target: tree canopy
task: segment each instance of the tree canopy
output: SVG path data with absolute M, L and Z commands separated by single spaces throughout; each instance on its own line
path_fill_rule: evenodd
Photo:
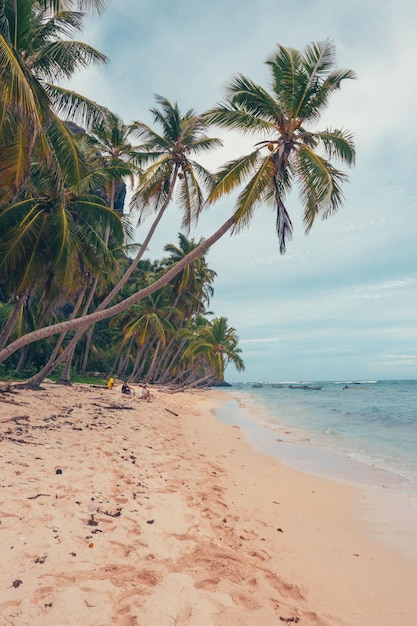
M 248 226 L 258 206 L 274 206 L 280 252 L 284 253 L 293 228 L 286 201 L 290 189 L 297 186 L 307 233 L 318 217 L 327 218 L 341 207 L 347 174 L 334 164 L 353 165 L 356 155 L 352 133 L 345 129 L 314 129 L 334 92 L 355 75 L 352 70 L 337 69 L 334 45 L 329 41 L 312 43 L 302 51 L 282 46 L 266 61 L 271 78 L 269 90 L 238 73 L 226 87 L 226 100 L 198 115 L 192 108 L 183 113 L 177 104 L 158 94 L 152 111 L 155 127 L 136 120 L 128 124 L 102 106 L 64 88 L 61 83 L 89 64 L 106 62 L 104 54 L 73 38 L 81 31 L 84 12 L 103 11 L 107 2 L 44 1 L 28 0 L 18 3 L 5 0 L 0 11 L 0 254 L 0 359 L 23 371 L 25 362 L 32 364 L 38 384 L 46 372 L 42 360 L 53 370 L 66 360 L 68 374 L 71 366 L 84 370 L 101 360 L 109 371 L 111 361 L 119 374 L 185 385 L 222 381 L 228 362 L 239 370 L 244 367 L 236 331 L 223 316 L 212 318 L 207 308 L 213 294 L 215 273 L 207 264 L 206 253 L 225 234 Z M 210 126 L 217 126 L 254 137 L 253 149 L 210 172 L 198 158 L 223 143 L 207 134 Z M 156 261 L 144 260 L 147 247 L 165 211 L 173 204 L 183 210 L 178 246 L 169 241 L 164 249 L 170 256 Z M 215 232 L 197 242 L 187 237 L 191 225 L 197 222 L 202 210 L 233 190 L 239 190 L 232 212 Z M 134 185 L 131 213 L 139 216 L 140 230 L 150 216 L 153 220 L 134 256 L 131 240 L 132 228 L 123 211 L 124 183 Z M 54 348 L 53 334 L 62 333 Z

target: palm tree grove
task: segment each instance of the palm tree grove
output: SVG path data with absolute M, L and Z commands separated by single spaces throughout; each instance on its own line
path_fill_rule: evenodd
M 193 386 L 225 384 L 225 371 L 229 363 L 239 371 L 245 369 L 237 331 L 229 319 L 210 309 L 217 279 L 206 254 L 225 233 L 236 233 L 249 226 L 257 208 L 266 205 L 273 207 L 278 249 L 283 255 L 294 232 L 286 198 L 293 188 L 297 191 L 307 234 L 318 217 L 327 218 L 341 207 L 347 173 L 338 167 L 354 165 L 355 151 L 352 133 L 345 129 L 315 129 L 332 96 L 346 80 L 355 78 L 354 71 L 337 68 L 333 43 L 329 41 L 310 43 L 301 51 L 278 44 L 266 61 L 270 83 L 265 87 L 238 73 L 226 85 L 225 98 L 204 112 L 185 108 L 161 95 L 154 95 L 153 126 L 141 122 L 142 112 L 132 121 L 121 120 L 118 114 L 66 87 L 72 76 L 93 64 L 105 65 L 107 56 L 80 40 L 85 16 L 95 12 L 97 21 L 106 4 L 103 0 L 1 0 L 0 15 L 0 378 L 20 380 L 36 389 L 47 376 L 63 384 L 93 376 L 163 384 L 173 391 Z M 202 158 L 223 146 L 216 136 L 217 127 L 250 137 L 252 149 L 209 172 Z M 198 240 L 191 237 L 190 228 L 198 223 L 201 212 L 229 193 L 233 198 L 231 212 L 217 230 Z M 163 258 L 149 259 L 148 246 L 166 211 L 179 213 L 177 234 L 165 245 Z M 127 203 L 126 189 L 132 190 Z

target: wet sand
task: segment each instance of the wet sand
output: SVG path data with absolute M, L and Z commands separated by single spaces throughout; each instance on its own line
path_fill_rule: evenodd
M 68 388 L 46 383 L 43 390 L 0 394 L 0 551 L 0 623 L 16 626 L 174 626 L 270 626 L 280 624 L 364 626 L 414 626 L 417 622 L 417 567 L 368 537 L 357 517 L 358 492 L 352 488 L 287 468 L 273 458 L 253 451 L 239 428 L 218 422 L 212 411 L 226 396 L 222 391 L 190 392 L 172 395 L 154 388 L 152 402 L 120 394 L 120 385 L 112 390 L 78 385 Z

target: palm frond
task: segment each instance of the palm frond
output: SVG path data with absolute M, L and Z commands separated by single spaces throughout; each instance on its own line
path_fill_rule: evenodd
M 40 0 L 40 4 L 47 10 L 57 13 L 61 12 L 63 10 L 71 9 L 75 6 L 80 10 L 85 11 L 88 13 L 98 12 L 99 14 L 103 12 L 109 3 L 109 0 Z
M 240 157 L 226 163 L 215 175 L 215 182 L 214 187 L 207 200 L 210 205 L 212 203 L 222 196 L 229 193 L 236 188 L 253 173 L 261 157 L 259 148 L 248 155 Z
M 234 218 L 235 216 L 235 225 L 232 232 L 239 232 L 242 228 L 247 227 L 251 220 L 256 207 L 265 199 L 266 192 L 271 189 L 271 181 L 273 177 L 274 165 L 269 157 L 265 157 L 258 166 L 255 173 L 246 185 L 243 190 L 239 195 L 235 205 Z
M 34 127 L 38 129 L 42 128 L 45 118 L 49 111 L 49 101 L 46 93 L 38 82 L 27 69 L 16 54 L 11 45 L 1 34 L 0 36 L 0 83 L 2 90 L 1 96 L 4 102 L 10 109 L 15 110 L 19 109 L 19 115 L 32 120 Z
M 205 112 L 203 117 L 207 124 L 213 124 L 231 130 L 238 130 L 244 134 L 254 134 L 258 132 L 265 132 L 275 130 L 273 124 L 269 121 L 253 115 L 249 112 L 241 110 L 231 103 L 219 103 L 217 106 Z
M 91 100 L 75 92 L 56 85 L 45 84 L 45 90 L 48 94 L 52 102 L 56 112 L 59 116 L 76 123 L 87 130 L 98 124 L 105 122 L 110 113 L 106 108 Z
M 354 165 L 356 154 L 355 146 L 352 131 L 340 129 L 327 129 L 324 131 L 314 133 L 314 137 L 319 139 L 323 145 L 329 159 L 339 159 L 348 165 Z
M 341 84 L 343 80 L 356 79 L 356 74 L 351 70 L 339 69 L 329 74 L 323 82 L 316 84 L 315 93 L 311 94 L 303 109 L 303 118 L 310 121 L 317 121 L 320 117 L 323 111 L 328 105 L 330 97 L 333 93 L 341 88 Z
M 46 44 L 32 56 L 31 61 L 32 67 L 35 74 L 48 82 L 71 78 L 76 71 L 88 67 L 92 64 L 105 64 L 108 60 L 106 56 L 91 46 L 82 42 L 65 40 L 63 41 L 54 41 Z
M 199 155 L 200 153 L 204 153 L 215 148 L 219 148 L 223 146 L 223 140 L 216 138 L 210 138 L 205 136 L 193 141 L 190 145 L 190 152 L 194 153 L 195 155 Z
M 305 205 L 304 220 L 306 233 L 310 231 L 316 216 L 320 213 L 324 220 L 339 209 L 343 201 L 343 194 L 341 188 L 341 184 L 345 182 L 348 178 L 346 174 L 333 167 L 330 162 L 319 156 L 306 146 L 299 150 L 297 157 L 298 161 L 298 170 L 296 175 L 300 184 L 300 195 Z
M 228 101 L 241 110 L 251 114 L 256 117 L 274 122 L 276 118 L 277 106 L 276 100 L 262 87 L 240 73 L 229 82 L 227 87 Z
M 179 180 L 177 190 L 177 197 L 181 206 L 183 207 L 183 214 L 182 225 L 188 232 L 193 221 L 196 222 L 203 206 L 204 199 L 202 191 L 194 169 L 190 167 L 183 170 L 183 178 Z
M 46 134 L 54 151 L 56 162 L 60 167 L 54 171 L 55 178 L 58 182 L 58 175 L 61 180 L 63 185 L 65 183 L 69 186 L 78 185 L 86 173 L 86 167 L 81 154 L 74 139 L 74 136 L 58 116 L 54 116 L 52 125 L 51 123 Z
M 266 63 L 270 67 L 272 74 L 272 87 L 280 109 L 288 118 L 294 117 L 294 113 L 299 99 L 300 85 L 299 69 L 302 63 L 302 54 L 297 50 L 279 45 L 278 52 L 267 60 Z

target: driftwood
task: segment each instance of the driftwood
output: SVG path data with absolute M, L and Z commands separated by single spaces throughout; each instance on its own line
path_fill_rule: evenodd
M 30 416 L 23 415 L 21 416 L 17 416 L 3 420 L 0 421 L 1 424 L 10 422 L 14 421 L 17 422 L 20 420 L 24 420 L 28 421 L 30 418 Z
M 42 496 L 47 497 L 48 497 L 51 495 L 49 494 L 38 493 L 37 495 L 29 497 L 26 498 L 29 499 L 35 499 Z
M 39 445 L 43 445 L 43 443 L 34 442 L 25 440 L 23 439 L 19 439 L 12 437 L 4 435 L 1 435 L 2 438 L 10 441 L 17 444 Z
M 8 403 L 17 406 L 26 405 L 29 403 L 24 403 L 11 400 L 9 400 L 0 396 L 0 403 Z
M 97 403 L 93 403 L 95 407 L 96 406 L 100 407 L 101 409 L 114 410 L 133 410 L 133 406 L 119 405 L 118 404 L 102 405 Z
M 178 416 L 178 414 L 171 410 L 167 408 L 165 408 L 165 410 L 175 416 Z

